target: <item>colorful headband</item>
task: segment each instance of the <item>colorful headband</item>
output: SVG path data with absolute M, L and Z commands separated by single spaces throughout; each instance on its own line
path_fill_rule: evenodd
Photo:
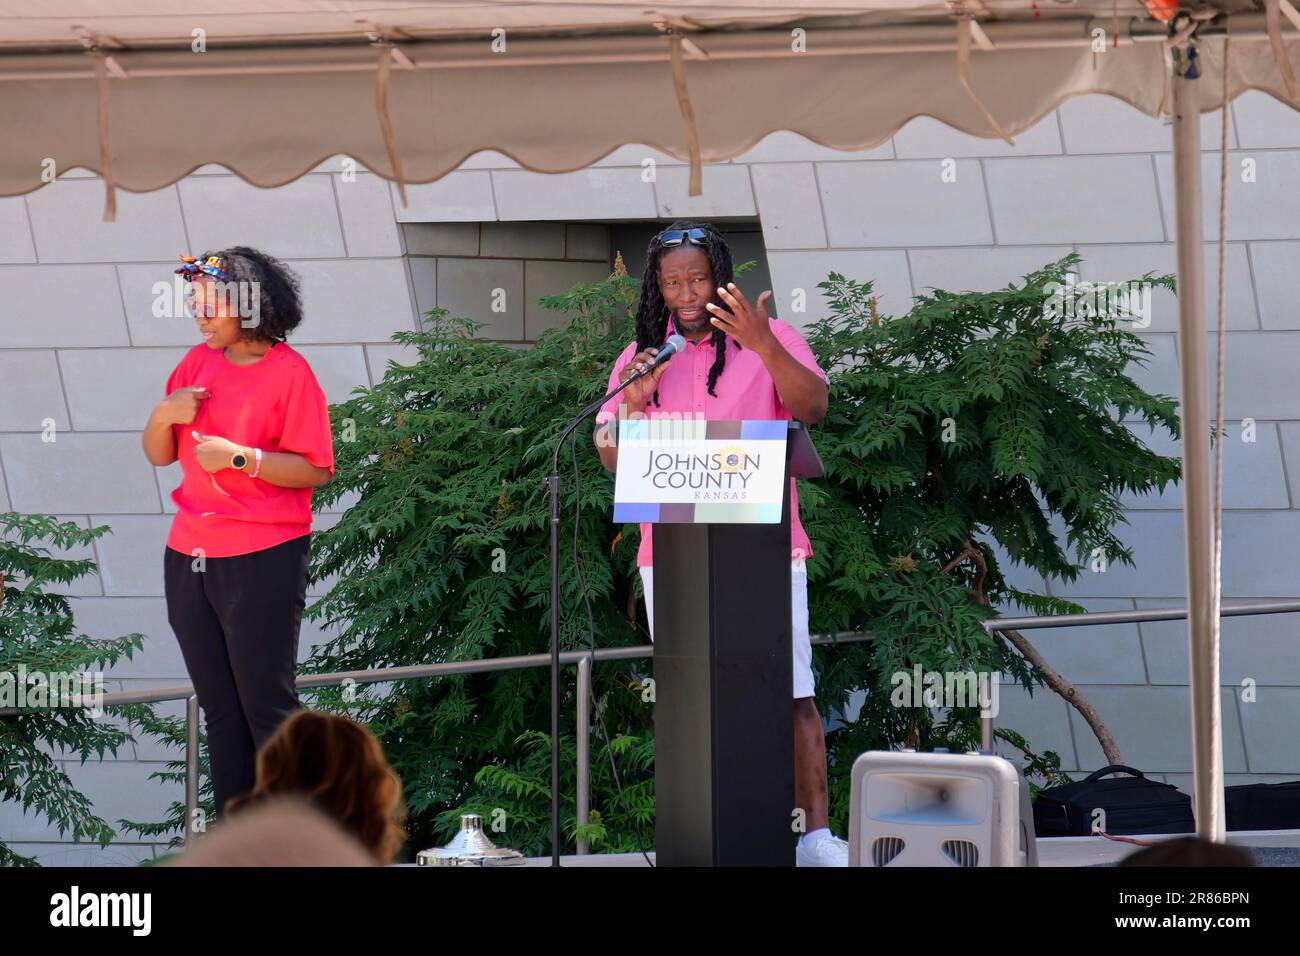
M 220 256 L 210 256 L 201 261 L 197 258 L 178 254 L 184 265 L 174 270 L 176 274 L 183 275 L 187 280 L 192 281 L 202 275 L 207 275 L 223 282 L 231 282 L 231 277 L 228 271 L 228 264 L 225 258 Z

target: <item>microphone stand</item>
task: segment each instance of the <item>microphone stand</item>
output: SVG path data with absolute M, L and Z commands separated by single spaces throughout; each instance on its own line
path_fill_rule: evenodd
M 646 372 L 632 375 L 617 388 L 585 407 L 565 428 L 557 441 L 553 455 L 551 472 L 546 481 L 550 496 L 551 638 L 551 825 L 552 867 L 560 867 L 560 787 L 559 778 L 560 756 L 560 648 L 559 530 L 560 520 L 560 489 L 559 456 L 564 443 L 581 423 L 634 381 L 653 370 L 653 365 Z

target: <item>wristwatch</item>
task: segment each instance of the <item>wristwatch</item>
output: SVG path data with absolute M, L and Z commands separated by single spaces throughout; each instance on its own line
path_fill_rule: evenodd
M 243 471 L 248 463 L 248 456 L 241 451 L 234 452 L 231 458 L 230 467 Z M 262 463 L 263 453 L 260 448 L 252 449 L 255 461 L 255 467 L 250 477 L 256 478 L 260 472 Z

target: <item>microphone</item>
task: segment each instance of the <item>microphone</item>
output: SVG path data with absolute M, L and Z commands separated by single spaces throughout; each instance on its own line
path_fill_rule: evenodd
M 686 342 L 682 335 L 674 333 L 670 336 L 665 344 L 649 362 L 644 370 L 635 370 L 627 380 L 627 384 L 643 376 L 650 373 L 657 366 L 668 361 L 673 355 L 685 350 Z

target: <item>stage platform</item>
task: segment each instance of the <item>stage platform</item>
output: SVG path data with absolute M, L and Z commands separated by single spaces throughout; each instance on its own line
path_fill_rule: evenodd
M 1058 838 L 1037 839 L 1039 867 L 1082 867 L 1115 863 L 1142 847 L 1130 843 L 1098 837 Z M 1234 831 L 1227 834 L 1227 842 L 1234 845 L 1277 848 L 1292 851 L 1278 856 L 1291 862 L 1279 860 L 1265 865 L 1300 866 L 1300 830 L 1266 830 L 1262 831 Z M 565 855 L 561 859 L 562 866 L 589 867 L 647 867 L 647 862 L 640 853 Z M 1181 835 L 1158 834 L 1154 835 L 1137 835 L 1135 839 L 1159 841 L 1177 838 Z M 550 856 L 527 859 L 526 866 L 550 866 Z M 654 859 L 653 851 L 649 856 Z

